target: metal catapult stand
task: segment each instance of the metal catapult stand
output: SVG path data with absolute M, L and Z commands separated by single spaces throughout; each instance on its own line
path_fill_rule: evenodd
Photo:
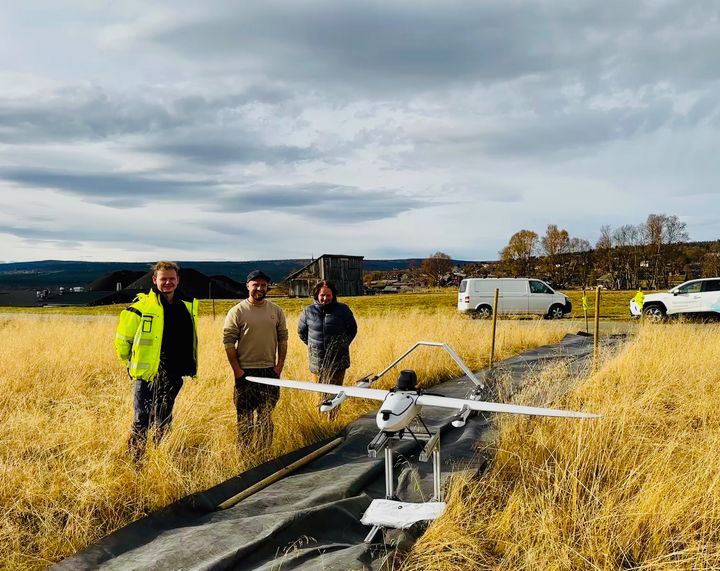
M 368 446 L 368 455 L 373 458 L 377 457 L 378 453 L 382 450 L 384 454 L 385 470 L 385 500 L 395 501 L 399 498 L 395 495 L 394 477 L 394 457 L 392 445 L 392 441 L 411 440 L 426 442 L 419 457 L 420 461 L 427 461 L 432 457 L 433 467 L 433 495 L 429 502 L 438 504 L 438 508 L 443 501 L 441 482 L 440 431 L 432 433 L 425 427 L 426 432 L 420 433 L 414 433 L 407 429 L 396 433 L 389 434 L 381 431 Z M 372 542 L 375 536 L 384 526 L 379 523 L 374 523 L 364 541 L 368 544 Z M 397 502 L 396 508 L 401 509 L 406 505 L 402 502 Z M 444 512 L 444 503 L 441 508 Z M 420 506 L 429 504 L 416 504 Z
M 362 521 L 372 526 L 364 541 L 370 544 L 380 529 L 388 527 L 408 527 L 409 523 L 436 519 L 445 510 L 441 482 L 440 429 L 433 434 L 419 416 L 418 430 L 413 431 L 409 427 L 394 433 L 380 431 L 368 446 L 368 455 L 375 459 L 380 451 L 384 452 L 386 493 L 385 500 L 373 500 Z M 394 460 L 392 442 L 403 440 L 412 440 L 425 443 L 419 457 L 420 461 L 426 462 L 432 457 L 433 467 L 433 496 L 429 502 L 421 503 L 412 503 L 400 502 L 395 494 L 394 479 Z M 365 379 L 357 385 L 367 387 L 389 371 L 419 346 L 439 347 L 446 351 L 477 387 L 484 387 L 483 383 L 470 370 L 450 346 L 445 343 L 419 341 L 381 372 Z M 414 512 L 414 516 L 405 521 L 396 517 L 403 509 Z M 471 411 L 465 407 L 456 418 L 463 425 Z M 389 524 L 387 514 L 391 516 L 390 520 L 398 520 L 399 525 Z

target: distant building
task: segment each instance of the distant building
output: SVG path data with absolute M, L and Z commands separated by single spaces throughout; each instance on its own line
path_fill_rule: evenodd
M 288 284 L 289 292 L 289 297 L 309 297 L 315 285 L 322 280 L 328 280 L 334 283 L 340 296 L 352 296 L 363 295 L 363 256 L 332 255 L 325 254 L 310 262 L 304 267 L 288 275 L 283 281 Z

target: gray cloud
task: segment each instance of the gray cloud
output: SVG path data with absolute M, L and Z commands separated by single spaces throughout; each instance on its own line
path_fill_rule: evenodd
M 505 203 L 521 203 L 524 198 L 523 193 L 514 188 L 493 183 L 484 184 L 478 183 L 476 184 L 446 184 L 442 186 L 442 193 L 448 196 L 472 196 L 474 201 Z
M 12 235 L 22 239 L 37 242 L 50 242 L 68 244 L 71 242 L 80 243 L 84 240 L 88 240 L 106 242 L 112 242 L 123 238 L 122 233 L 115 230 L 110 230 L 105 233 L 98 233 L 95 228 L 86 228 L 81 226 L 77 228 L 67 229 L 69 228 L 54 228 L 50 225 L 40 226 L 14 225 L 0 224 L 0 233 Z
M 530 45 L 538 36 L 532 14 L 520 19 L 511 3 L 504 4 L 447 2 L 436 6 L 413 3 L 402 6 L 379 2 L 357 3 L 318 2 L 312 3 L 275 2 L 272 10 L 260 3 L 191 23 L 184 23 L 156 33 L 150 40 L 172 47 L 185 57 L 201 60 L 213 58 L 235 67 L 264 68 L 265 73 L 285 80 L 342 85 L 350 81 L 354 87 L 377 87 L 379 82 L 396 89 L 408 83 L 435 88 L 438 81 L 455 81 L 472 77 L 506 78 L 547 69 L 549 62 L 542 45 Z M 512 40 L 522 36 L 526 41 L 522 43 Z M 244 55 L 253 54 L 252 65 Z
M 397 227 L 412 247 L 430 254 L 451 239 L 469 250 L 525 227 L 575 219 L 578 212 L 549 209 L 558 220 L 545 220 L 544 204 L 573 204 L 571 193 L 582 187 L 615 196 L 627 212 L 637 212 L 647 195 L 691 221 L 697 211 L 712 220 L 713 201 L 700 193 L 717 189 L 717 170 L 712 152 L 718 143 L 720 92 L 716 54 L 720 52 L 720 10 L 714 0 L 681 1 L 509 0 L 427 2 L 248 0 L 240 7 L 225 0 L 161 0 L 141 8 L 123 1 L 89 21 L 84 7 L 68 6 L 63 19 L 50 26 L 21 3 L 9 7 L 0 27 L 7 50 L 0 54 L 0 192 L 19 206 L 2 211 L 2 223 L 27 239 L 52 240 L 78 221 L 64 219 L 63 201 L 101 204 L 101 213 L 122 228 L 126 208 L 156 203 L 171 212 L 177 203 L 185 225 L 204 229 L 200 237 L 237 234 L 231 222 L 242 219 L 251 237 L 255 217 L 273 221 L 273 243 L 295 243 L 297 230 L 310 220 L 341 241 L 349 235 L 386 252 L 393 252 L 376 230 Z M 624 223 L 607 204 L 582 226 Z M 472 213 L 481 205 L 484 224 L 474 227 Z M 18 187 L 57 190 L 43 193 L 18 192 Z M 32 220 L 26 213 L 46 213 L 51 220 Z M 423 233 L 402 225 L 422 221 Z M 84 228 L 76 240 L 93 241 Z M 61 238 L 73 241 L 74 228 Z
M 717 116 L 719 96 L 715 55 L 720 51 L 720 31 L 716 5 L 700 1 L 692 10 L 681 3 L 627 2 L 617 0 L 601 3 L 589 1 L 571 2 L 444 2 L 440 4 L 370 2 L 361 4 L 326 1 L 309 3 L 275 2 L 271 11 L 265 3 L 248 3 L 242 11 L 222 11 L 195 22 L 179 24 L 156 33 L 150 40 L 174 48 L 183 58 L 219 61 L 235 74 L 246 71 L 313 89 L 320 85 L 330 103 L 335 98 L 377 100 L 421 94 L 428 102 L 428 112 L 444 105 L 444 92 L 476 86 L 505 86 L 504 90 L 488 91 L 485 100 L 470 101 L 470 109 L 481 102 L 495 120 L 496 128 L 479 127 L 468 141 L 454 141 L 451 133 L 437 133 L 428 140 L 406 137 L 414 149 L 394 165 L 409 167 L 434 155 L 439 158 L 466 145 L 471 153 L 480 150 L 492 155 L 544 156 L 559 153 L 584 153 L 591 147 L 648 133 L 668 127 L 685 128 Z M 680 112 L 675 106 L 689 90 L 699 91 L 700 100 L 689 113 Z M 381 142 L 394 136 L 380 135 Z
M 444 103 L 447 90 L 506 85 L 513 98 L 489 90 L 482 103 L 502 124 L 495 130 L 479 130 L 470 144 L 492 154 L 542 154 L 579 146 L 589 146 L 671 125 L 679 127 L 717 117 L 718 93 L 715 55 L 720 49 L 720 25 L 707 14 L 718 13 L 712 2 L 697 2 L 691 10 L 680 3 L 572 2 L 448 2 L 440 4 L 342 3 L 324 0 L 310 3 L 282 2 L 247 2 L 241 11 L 220 2 L 210 2 L 202 20 L 172 24 L 145 36 L 146 41 L 170 47 L 183 58 L 211 64 L 200 75 L 212 88 L 189 87 L 189 94 L 155 86 L 147 93 L 117 93 L 98 87 L 68 87 L 31 102 L 0 99 L 0 141 L 18 143 L 75 140 L 112 140 L 136 136 L 144 141 L 123 140 L 125 148 L 152 152 L 210 167 L 245 162 L 287 163 L 320 158 L 332 163 L 343 142 L 322 158 L 316 146 L 277 145 L 266 137 L 272 127 L 258 118 L 251 106 L 260 104 L 272 118 L 296 116 L 303 110 L 294 100 L 293 85 L 312 95 L 306 105 L 334 108 L 359 99 L 378 102 L 397 97 L 399 110 L 413 103 L 404 99 L 409 92 L 427 99 L 429 113 Z M 698 90 L 699 100 L 687 114 L 674 109 L 675 99 L 689 89 Z M 598 104 L 629 91 L 629 97 L 640 97 L 641 105 L 619 103 L 619 109 L 603 110 Z M 230 77 L 247 77 L 245 88 L 227 87 L 215 62 L 221 62 Z M 379 143 L 393 137 L 386 128 Z M 438 132 L 438 143 L 453 143 Z M 566 93 L 566 86 L 577 88 L 578 93 Z M 425 142 L 408 140 L 421 148 Z M 148 44 L 134 44 L 139 51 Z
M 360 222 L 392 218 L 402 213 L 439 204 L 413 197 L 405 196 L 395 191 L 370 191 L 348 186 L 331 185 L 323 183 L 280 186 L 260 186 L 219 196 L 216 202 L 216 208 L 224 212 L 243 212 L 266 211 L 284 212 L 333 223 Z
M 126 208 L 142 206 L 152 199 L 183 201 L 196 198 L 200 192 L 216 184 L 208 181 L 195 181 L 175 179 L 160 179 L 142 175 L 123 173 L 87 173 L 67 172 L 34 168 L 0 168 L 0 178 L 23 186 L 55 189 L 81 197 L 91 202 L 117 208 Z
M 0 97 L 0 141 L 15 144 L 84 140 L 95 141 L 135 135 L 164 137 L 183 128 L 203 129 L 214 125 L 218 128 L 243 120 L 245 107 L 260 102 L 265 105 L 279 105 L 293 97 L 289 91 L 258 85 L 238 92 L 226 93 L 211 97 L 194 94 L 184 94 L 156 87 L 149 93 L 134 92 L 124 93 L 95 86 L 70 86 L 38 94 L 30 100 Z
M 187 159 L 206 165 L 218 165 L 234 163 L 246 163 L 259 162 L 268 164 L 289 163 L 317 158 L 319 154 L 316 149 L 291 146 L 269 146 L 242 141 L 220 140 L 216 141 L 205 141 L 174 143 L 161 143 L 145 146 L 144 150 L 168 155 L 183 159 Z
M 550 90 L 541 85 L 535 85 L 535 89 L 526 88 L 513 95 L 514 103 L 500 103 L 493 112 L 489 113 L 487 123 L 473 119 L 473 111 L 457 112 L 448 124 L 427 133 L 405 135 L 406 149 L 397 154 L 402 159 L 397 163 L 408 168 L 419 168 L 430 161 L 437 163 L 448 159 L 460 164 L 477 156 L 503 158 L 527 157 L 544 159 L 554 156 L 562 160 L 597 152 L 604 145 L 618 141 L 632 141 L 669 131 L 680 132 L 719 124 L 720 116 L 720 89 L 709 91 L 700 96 L 680 94 L 663 90 L 623 94 L 615 98 L 610 97 L 584 96 L 579 100 L 556 89 Z M 500 92 L 490 92 L 493 101 L 502 101 Z
M 121 173 L 88 174 L 36 169 L 1 169 L 0 178 L 23 186 L 54 189 L 81 197 L 89 202 L 115 208 L 141 207 L 152 200 L 173 201 L 198 204 L 199 210 L 242 213 L 269 210 L 337 223 L 365 221 L 391 218 L 401 213 L 438 204 L 392 191 L 369 191 L 353 187 L 320 183 L 279 186 L 256 186 L 240 190 L 224 190 L 233 186 L 205 180 L 162 179 L 144 175 Z
M 227 222 L 210 218 L 211 219 L 203 219 L 192 221 L 193 227 L 209 231 L 215 234 L 219 234 L 224 236 L 241 237 L 250 237 L 253 233 L 246 227 L 236 222 Z M 212 238 L 211 241 L 217 240 L 216 238 Z
M 282 90 L 258 86 L 238 92 L 209 98 L 197 95 L 182 95 L 160 92 L 153 94 L 121 94 L 97 88 L 65 88 L 29 101 L 14 99 L 0 99 L 0 142 L 17 145 L 83 141 L 109 143 L 119 149 L 135 152 L 160 154 L 174 159 L 181 165 L 189 160 L 196 164 L 212 168 L 228 164 L 264 163 L 268 164 L 291 163 L 319 158 L 320 154 L 316 148 L 284 144 L 270 144 L 265 141 L 267 134 L 255 128 L 257 107 L 273 108 L 276 117 L 296 112 L 284 105 L 291 94 Z
M 86 225 L 82 223 L 70 226 L 47 225 L 41 226 L 15 225 L 0 224 L 0 234 L 7 234 L 17 237 L 30 244 L 60 247 L 64 249 L 79 249 L 86 243 L 98 243 L 110 246 L 130 248 L 135 248 L 139 251 L 145 250 L 149 247 L 164 248 L 186 248 L 191 251 L 201 245 L 215 243 L 208 237 L 195 233 L 188 235 L 187 229 L 181 226 L 177 226 L 153 232 L 146 229 L 114 227 L 110 228 L 99 228 L 95 225 Z
M 665 80 L 670 77 L 704 81 L 716 76 L 713 54 L 719 53 L 720 39 L 707 15 L 718 10 L 711 1 L 696 3 L 694 11 L 681 2 L 669 3 L 609 1 L 527 2 L 511 1 L 420 3 L 392 3 L 384 2 L 340 3 L 329 0 L 314 3 L 280 2 L 245 3 L 242 10 L 220 10 L 200 21 L 180 23 L 157 32 L 148 39 L 175 49 L 185 58 L 225 62 L 230 68 L 264 72 L 267 76 L 294 81 L 341 85 L 351 82 L 354 88 L 390 90 L 408 86 L 433 91 L 456 82 L 501 81 L 529 75 L 559 72 L 583 73 L 609 83 L 632 84 Z
M 178 124 L 179 120 L 161 105 L 146 101 L 137 96 L 122 98 L 111 95 L 101 89 L 67 88 L 34 99 L 30 102 L 13 99 L 0 99 L 0 140 L 9 143 L 50 142 L 68 140 L 100 140 L 119 135 L 149 132 L 166 129 Z
M 519 155 L 546 155 L 561 152 L 580 154 L 587 152 L 587 148 L 596 146 L 610 141 L 633 138 L 648 132 L 656 131 L 669 123 L 672 115 L 669 106 L 658 106 L 654 109 L 632 110 L 592 110 L 584 109 L 571 113 L 528 118 L 519 125 L 484 134 L 481 145 L 486 152 L 502 156 Z

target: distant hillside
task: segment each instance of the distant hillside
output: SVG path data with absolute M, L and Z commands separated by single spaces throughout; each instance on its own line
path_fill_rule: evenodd
M 111 273 L 121 271 L 146 273 L 154 262 L 92 262 L 47 260 L 49 261 L 24 262 L 0 264 L 0 289 L 26 289 L 87 286 Z M 247 275 L 252 269 L 260 268 L 275 280 L 279 280 L 306 264 L 306 260 L 272 260 L 252 262 L 207 262 L 179 261 L 181 268 L 192 268 L 207 275 L 223 275 L 244 284 Z
M 91 262 L 46 260 L 40 261 L 8 263 L 0 264 L 0 289 L 29 289 L 86 287 L 112 272 L 146 272 L 153 262 Z M 181 268 L 192 268 L 204 274 L 214 276 L 223 275 L 243 284 L 248 273 L 254 269 L 261 269 L 275 281 L 279 281 L 309 263 L 310 259 L 290 259 L 288 260 L 267 260 L 236 262 L 179 261 Z M 364 271 L 382 271 L 399 270 L 420 266 L 422 258 L 375 260 L 364 260 Z M 463 265 L 470 262 L 455 260 L 455 265 Z

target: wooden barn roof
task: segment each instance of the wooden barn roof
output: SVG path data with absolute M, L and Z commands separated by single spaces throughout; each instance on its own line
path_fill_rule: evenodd
M 310 262 L 305 266 L 299 269 L 285 277 L 282 281 L 288 281 L 294 279 L 298 277 L 303 273 L 314 265 L 318 263 L 322 258 L 345 258 L 364 259 L 364 256 L 348 255 L 327 254 L 323 254 Z

